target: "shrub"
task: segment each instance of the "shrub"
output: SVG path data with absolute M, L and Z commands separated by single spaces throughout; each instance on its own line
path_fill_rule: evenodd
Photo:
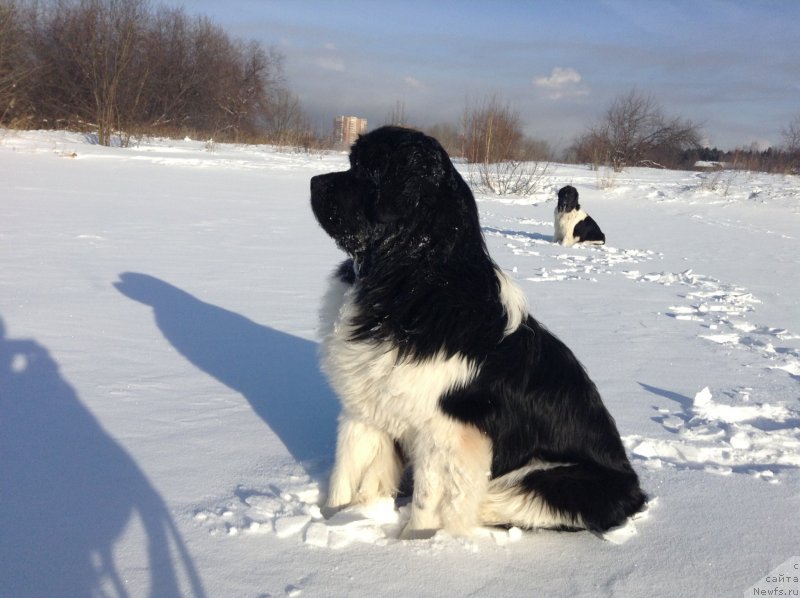
M 539 189 L 549 169 L 549 147 L 546 143 L 528 138 L 522 132 L 522 122 L 518 113 L 507 104 L 503 104 L 495 95 L 476 106 L 467 105 L 463 117 L 464 139 L 464 156 L 469 163 L 469 183 L 476 189 L 500 195 L 529 195 Z

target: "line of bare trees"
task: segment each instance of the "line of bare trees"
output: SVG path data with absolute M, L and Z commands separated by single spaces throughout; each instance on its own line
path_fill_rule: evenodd
M 653 96 L 633 90 L 614 99 L 602 118 L 575 141 L 570 149 L 572 160 L 591 164 L 596 168 L 600 165 L 609 165 L 617 172 L 628 166 L 647 166 L 676 167 L 684 151 L 701 148 L 701 130 L 699 125 L 688 120 L 666 116 L 659 104 Z
M 567 154 L 567 161 L 590 164 L 595 169 L 602 165 L 611 167 L 616 173 L 629 166 L 644 166 L 668 168 L 692 168 L 697 161 L 716 162 L 722 167 L 780 173 L 800 173 L 800 116 L 796 117 L 783 131 L 784 146 L 763 150 L 753 146 L 726 151 L 711 149 L 702 145 L 701 125 L 689 120 L 666 116 L 659 103 L 653 96 L 634 89 L 614 99 L 602 118 L 574 141 Z
M 783 173 L 800 173 L 800 114 L 782 130 L 783 142 L 782 146 L 763 149 L 753 146 L 724 151 L 703 146 L 702 126 L 690 120 L 667 116 L 658 101 L 651 95 L 634 89 L 616 97 L 599 119 L 578 136 L 560 159 L 567 162 L 588 164 L 595 169 L 603 166 L 618 172 L 629 166 L 691 169 L 699 161 L 717 163 L 719 168 L 726 168 Z M 516 111 L 493 96 L 477 104 L 467 104 L 460 127 L 447 124 L 438 124 L 428 128 L 428 132 L 439 139 L 451 154 L 465 159 L 483 187 L 496 191 L 487 181 L 497 178 L 497 171 L 517 172 L 520 162 L 542 163 L 555 159 L 547 143 L 523 135 L 523 123 Z
M 287 88 L 283 73 L 283 56 L 273 48 L 235 39 L 204 16 L 190 16 L 182 9 L 152 6 L 148 0 L 0 0 L 0 125 L 27 128 L 66 128 L 94 133 L 102 145 L 144 134 L 205 136 L 221 141 L 263 142 L 314 148 L 330 142 L 313 131 L 298 98 Z M 630 166 L 690 167 L 702 152 L 700 124 L 667 115 L 653 96 L 634 90 L 616 97 L 601 118 L 574 141 L 566 157 L 568 161 L 608 166 L 617 171 Z M 526 190 L 527 164 L 553 160 L 548 143 L 526 136 L 520 114 L 495 95 L 477 103 L 467 102 L 459 125 L 442 124 L 427 128 L 453 156 L 461 156 L 476 166 L 484 185 L 497 192 L 498 168 L 504 171 L 511 188 Z M 752 148 L 737 151 L 737 163 L 753 168 L 791 172 L 800 171 L 800 115 L 784 131 L 785 147 L 759 152 Z M 405 125 L 409 121 L 404 104 L 398 101 L 386 121 Z
M 296 97 L 284 86 L 283 55 L 258 43 L 235 40 L 206 17 L 189 16 L 181 9 L 160 7 L 152 9 L 146 0 L 56 0 L 40 3 L 0 0 L 0 124 L 36 128 L 64 128 L 95 132 L 99 143 L 109 145 L 115 137 L 124 143 L 132 134 L 192 134 L 233 141 L 267 141 L 284 144 L 311 143 L 314 136 Z

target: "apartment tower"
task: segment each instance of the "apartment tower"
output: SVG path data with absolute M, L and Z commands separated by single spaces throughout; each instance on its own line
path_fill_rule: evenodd
M 353 116 L 337 116 L 334 120 L 334 136 L 333 140 L 335 145 L 350 146 L 356 141 L 359 135 L 367 131 L 367 120 Z

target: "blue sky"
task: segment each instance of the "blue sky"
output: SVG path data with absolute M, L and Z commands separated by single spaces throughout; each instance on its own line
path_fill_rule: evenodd
M 800 113 L 800 0 L 728 1 L 655 1 L 641 0 L 577 1 L 429 0 L 425 1 L 271 0 L 174 0 L 189 12 L 208 15 L 235 37 L 257 40 L 283 53 L 288 87 L 298 95 L 317 128 L 328 128 L 335 114 L 351 114 L 368 118 L 371 127 L 381 125 L 400 101 L 410 124 L 424 127 L 439 122 L 458 123 L 467 101 L 475 103 L 496 94 L 518 111 L 529 134 L 563 148 L 602 115 L 614 98 L 633 89 L 654 95 L 666 114 L 699 122 L 709 145 L 725 148 L 782 143 L 781 131 Z

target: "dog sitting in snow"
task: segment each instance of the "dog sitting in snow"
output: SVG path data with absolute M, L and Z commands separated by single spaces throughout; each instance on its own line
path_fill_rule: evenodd
M 413 494 L 403 538 L 428 537 L 443 528 L 454 534 L 466 534 L 479 525 L 512 525 L 526 528 L 587 529 L 599 532 L 617 526 L 644 507 L 645 498 L 614 423 L 595 386 L 573 353 L 528 313 L 524 294 L 490 258 L 483 238 L 474 197 L 437 140 L 410 129 L 383 127 L 361 137 L 351 149 L 349 170 L 311 178 L 311 205 L 319 224 L 350 257 L 337 269 L 323 307 L 328 336 L 322 344 L 323 368 L 342 403 L 334 464 L 324 513 L 395 496 L 407 465 L 413 474 Z
M 578 199 L 579 195 L 577 190 L 570 184 L 558 190 L 558 202 L 555 209 L 554 230 L 554 241 L 568 247 L 578 243 L 605 244 L 605 236 L 594 219 L 581 209 Z

